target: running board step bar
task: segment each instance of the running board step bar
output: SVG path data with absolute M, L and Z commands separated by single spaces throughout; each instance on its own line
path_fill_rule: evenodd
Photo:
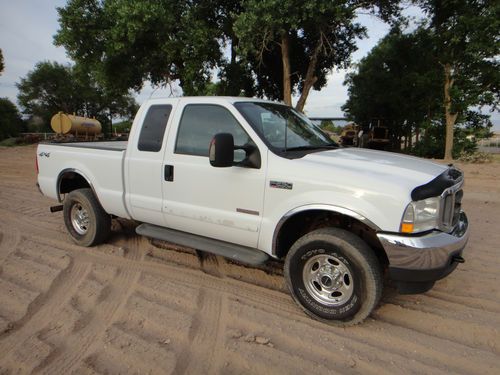
M 258 265 L 267 261 L 269 257 L 266 253 L 257 249 L 234 244 L 196 235 L 171 229 L 149 224 L 141 224 L 136 229 L 136 233 L 147 237 L 157 239 L 207 252 L 222 256 L 236 261 L 250 265 Z

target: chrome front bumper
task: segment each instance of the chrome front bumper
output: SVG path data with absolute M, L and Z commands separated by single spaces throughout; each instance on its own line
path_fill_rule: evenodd
M 457 264 L 453 258 L 460 255 L 467 243 L 469 236 L 469 229 L 467 217 L 464 212 L 461 211 L 459 221 L 451 233 L 447 233 L 436 231 L 420 236 L 403 236 L 398 234 L 378 233 L 377 235 L 387 255 L 389 262 L 389 272 L 392 279 L 399 280 L 417 282 L 438 280 L 453 271 Z

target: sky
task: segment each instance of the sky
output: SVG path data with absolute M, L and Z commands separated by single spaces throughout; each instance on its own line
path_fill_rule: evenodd
M 3 73 L 0 77 L 0 97 L 6 97 L 17 103 L 17 89 L 15 84 L 31 70 L 37 62 L 46 60 L 69 64 L 71 61 L 66 55 L 64 48 L 53 46 L 53 37 L 59 28 L 56 8 L 66 5 L 66 0 L 0 0 L 0 47 L 3 53 L 5 68 Z M 334 71 L 329 75 L 327 85 L 320 91 L 312 90 L 308 98 L 305 108 L 306 115 L 313 117 L 343 117 L 341 107 L 348 98 L 347 89 L 343 84 L 346 70 Z M 352 56 L 353 62 L 357 62 L 368 53 L 389 30 L 388 26 L 373 16 L 361 15 L 357 20 L 368 29 L 368 38 L 358 40 L 358 49 Z M 164 97 L 170 95 L 170 90 L 153 88 L 146 82 L 143 90 L 135 95 L 139 104 L 150 97 Z M 500 114 L 496 112 L 491 115 L 495 130 L 500 132 Z M 409 8 L 405 13 L 415 16 L 421 15 L 415 8 Z M 181 93 L 178 88 L 175 93 Z M 297 96 L 294 101 L 298 100 Z

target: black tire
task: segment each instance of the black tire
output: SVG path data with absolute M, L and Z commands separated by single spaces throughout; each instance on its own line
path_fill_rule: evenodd
M 105 241 L 109 236 L 111 229 L 111 219 L 110 215 L 106 213 L 96 198 L 91 189 L 85 188 L 71 191 L 64 201 L 64 205 L 63 214 L 66 227 L 74 242 L 82 246 L 88 247 L 97 245 Z
M 355 235 L 345 230 L 337 228 L 321 228 L 305 235 L 295 242 L 287 255 L 284 268 L 285 280 L 293 298 L 308 315 L 316 319 L 330 324 L 346 326 L 362 322 L 373 310 L 377 305 L 381 297 L 383 286 L 382 270 L 379 262 L 374 253 L 366 243 Z

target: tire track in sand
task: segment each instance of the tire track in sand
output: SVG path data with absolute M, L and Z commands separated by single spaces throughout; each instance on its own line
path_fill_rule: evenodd
M 33 306 L 25 316 L 15 324 L 14 329 L 9 332 L 0 338 L 0 361 L 3 367 L 7 369 L 19 368 L 20 365 L 28 372 L 32 370 L 45 356 L 51 353 L 44 353 L 45 349 L 39 351 L 41 344 L 37 337 L 37 333 L 40 327 L 51 321 L 56 317 L 60 315 L 60 312 L 63 307 L 63 301 L 69 301 L 76 291 L 81 282 L 86 276 L 90 270 L 90 265 L 85 263 L 77 263 L 71 262 L 69 266 L 56 278 L 47 292 L 42 295 L 35 301 Z M 33 356 L 38 357 L 36 361 L 33 360 Z M 39 353 L 38 356 L 34 353 Z
M 0 219 L 0 268 L 4 261 L 9 255 L 11 253 L 16 249 L 18 245 L 21 240 L 21 235 L 19 230 L 15 228 L 7 227 Z
M 72 307 L 78 311 L 81 317 L 72 323 L 73 327 L 70 332 L 63 332 L 62 336 L 58 337 L 48 334 L 44 336 L 44 332 L 40 331 L 40 336 L 50 343 L 53 349 L 50 356 L 40 363 L 35 370 L 45 374 L 66 374 L 79 367 L 84 358 L 96 351 L 102 346 L 102 341 L 108 329 L 123 311 L 127 301 L 134 290 L 141 273 L 136 270 L 117 268 L 113 278 L 101 284 L 100 291 L 94 286 L 89 286 L 98 293 L 91 292 L 93 298 L 85 300 L 85 296 L 74 299 Z M 141 252 L 134 249 L 130 253 L 130 260 L 139 260 Z M 103 270 L 103 274 L 109 274 L 108 270 Z
M 8 330 L 0 334 L 0 359 L 5 352 L 3 345 L 6 338 L 18 330 L 36 314 L 46 304 L 52 299 L 52 294 L 61 288 L 70 278 L 73 266 L 72 259 L 65 253 L 41 244 L 33 243 L 22 236 L 20 241 L 16 240 L 16 248 L 4 259 L 0 276 L 0 283 L 7 286 L 0 291 L 3 303 L 0 307 L 0 311 L 6 310 L 10 324 Z
M 221 358 L 222 347 L 221 346 L 227 312 L 225 295 L 209 289 L 201 288 L 198 295 L 196 312 L 193 318 L 192 322 L 188 335 L 188 343 L 178 357 L 173 373 L 176 374 L 215 374 L 217 372 Z

